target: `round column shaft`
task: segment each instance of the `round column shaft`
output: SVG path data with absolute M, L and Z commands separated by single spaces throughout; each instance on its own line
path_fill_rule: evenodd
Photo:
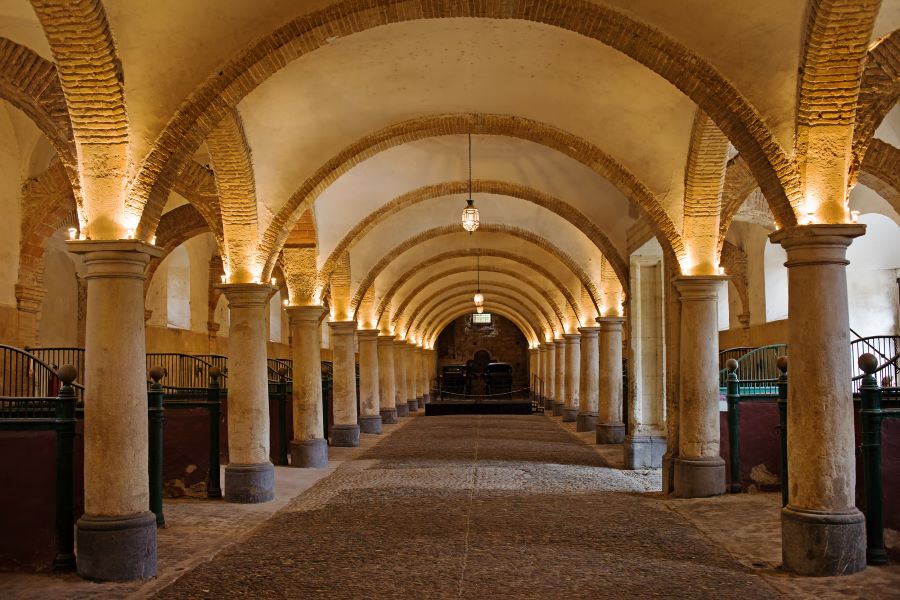
M 274 500 L 274 468 L 269 458 L 270 428 L 267 365 L 267 319 L 270 299 L 276 288 L 270 285 L 247 283 L 218 285 L 229 302 L 228 383 L 228 442 L 230 463 L 225 467 L 225 500 L 238 503 L 259 503 Z
M 359 424 L 361 433 L 380 434 L 382 430 L 382 420 L 380 412 L 378 346 L 378 329 L 356 331 L 359 346 L 360 384 L 360 407 Z
M 789 312 L 788 344 L 791 374 L 788 379 L 787 434 L 789 486 L 788 504 L 782 511 L 782 550 L 784 567 L 799 574 L 819 576 L 850 574 L 865 569 L 865 518 L 855 506 L 855 451 L 854 414 L 851 390 L 851 363 L 846 268 L 846 250 L 854 238 L 864 234 L 864 224 L 799 226 L 783 229 L 772 234 L 769 239 L 784 246 L 787 253 Z
M 545 388 L 548 401 L 548 406 L 555 416 L 557 416 L 554 409 L 556 404 L 555 389 L 556 365 L 556 352 L 554 342 L 546 342 L 546 355 L 545 378 Z
M 681 311 L 680 340 L 682 350 L 680 364 L 679 452 L 674 461 L 674 496 L 687 498 L 719 495 L 725 493 L 725 464 L 720 455 L 720 425 L 719 406 L 717 305 L 718 290 L 725 277 L 715 276 L 684 276 L 676 278 L 674 283 L 680 295 Z
M 424 408 L 426 384 L 427 378 L 425 371 L 424 350 L 420 345 L 415 348 L 415 357 L 417 377 L 416 378 L 416 400 L 420 408 Z
M 554 395 L 553 416 L 557 416 L 564 417 L 565 399 L 565 369 L 566 365 L 565 360 L 565 339 L 557 339 L 553 341 L 554 365 Z
M 162 255 L 160 250 L 137 241 L 76 241 L 67 243 L 71 252 L 82 255 L 87 274 L 87 302 L 85 350 L 84 463 L 84 515 L 76 522 L 77 572 L 85 578 L 104 581 L 124 581 L 154 577 L 157 568 L 156 517 L 149 509 L 148 451 L 148 406 L 145 362 L 144 287 L 145 271 L 150 259 Z
M 405 358 L 405 353 L 406 343 L 402 340 L 395 340 L 394 345 L 395 391 L 395 404 L 398 417 L 408 417 L 410 413 L 407 398 L 406 384 L 407 378 L 406 372 L 407 364 Z
M 552 405 L 549 399 L 549 395 L 546 386 L 547 354 L 546 347 L 540 342 L 537 347 L 538 362 L 537 375 L 540 380 L 540 389 L 536 391 L 540 392 L 540 400 L 544 407 L 545 412 L 548 411 L 552 411 Z
M 579 410 L 576 427 L 576 431 L 595 431 L 598 419 L 598 386 L 599 382 L 598 371 L 599 366 L 598 353 L 598 327 L 579 327 L 580 337 L 579 365 L 580 369 L 579 386 Z
M 321 342 L 320 323 L 326 312 L 322 306 L 294 306 L 287 309 L 290 320 L 292 347 L 293 374 L 292 391 L 294 439 L 290 443 L 291 466 L 302 468 L 325 468 L 328 463 L 328 445 L 324 435 L 324 423 L 321 376 Z
M 579 401 L 580 395 L 580 334 L 564 334 L 565 346 L 565 359 L 566 363 L 565 372 L 565 392 L 564 421 L 572 422 L 576 422 L 580 409 Z
M 360 427 L 358 423 L 356 389 L 355 348 L 356 321 L 329 322 L 333 351 L 333 402 L 334 422 L 330 431 L 331 445 L 341 447 L 354 447 L 359 446 Z
M 395 396 L 394 351 L 394 335 L 379 335 L 377 339 L 379 392 L 380 404 L 380 413 L 383 424 L 393 424 L 398 422 L 397 410 Z
M 622 328 L 625 319 L 618 317 L 602 317 L 598 319 L 600 325 L 599 346 L 600 377 L 599 382 L 599 413 L 596 437 L 597 444 L 619 444 L 625 441 L 625 428 L 623 416 Z
M 415 347 L 411 342 L 406 342 L 404 350 L 404 359 L 406 363 L 406 399 L 411 413 L 418 411 L 418 403 L 416 395 L 417 377 L 417 373 L 415 355 Z

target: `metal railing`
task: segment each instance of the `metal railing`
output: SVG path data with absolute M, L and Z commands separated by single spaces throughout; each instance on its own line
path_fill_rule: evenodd
M 70 365 L 74 366 L 78 373 L 77 383 L 83 384 L 83 379 L 85 371 L 85 352 L 84 348 L 78 347 L 25 347 L 25 351 L 34 356 L 48 365 L 53 369 L 57 370 L 64 365 Z
M 777 385 L 779 374 L 777 364 L 778 358 L 787 355 L 787 344 L 775 344 L 757 348 L 745 353 L 738 359 L 729 359 L 737 361 L 737 369 L 736 374 L 739 380 L 742 394 L 759 393 L 777 394 Z M 722 389 L 726 388 L 727 369 L 720 369 L 719 384 Z
M 62 382 L 57 374 L 58 367 L 54 367 L 29 352 L 12 346 L 0 345 L 0 396 L 17 398 L 56 397 Z M 76 383 L 72 383 L 77 400 L 81 402 L 84 397 L 84 387 Z
M 884 335 L 860 337 L 851 329 L 856 338 L 851 341 L 851 363 L 854 369 L 858 366 L 860 357 L 865 354 L 872 354 L 880 364 L 875 373 L 876 380 L 883 386 L 891 387 L 900 385 L 900 370 L 897 359 L 900 354 L 900 336 L 894 335 Z M 862 383 L 863 375 L 853 376 L 853 394 L 858 394 Z
M 727 361 L 730 359 L 738 360 L 745 355 L 750 352 L 757 349 L 757 347 L 747 346 L 743 346 L 739 347 L 736 347 L 720 350 L 719 355 L 719 371 L 725 369 Z
M 157 366 L 165 370 L 166 384 L 171 387 L 184 388 L 205 388 L 209 371 L 214 365 L 204 359 L 191 355 L 180 353 L 147 353 L 146 358 L 146 367 L 148 374 L 151 368 Z

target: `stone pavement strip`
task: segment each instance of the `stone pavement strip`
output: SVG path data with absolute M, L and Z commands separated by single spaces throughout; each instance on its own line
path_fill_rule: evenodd
M 206 598 L 472 598 L 780 598 L 766 582 L 713 543 L 692 524 L 646 492 L 656 489 L 658 475 L 609 469 L 599 454 L 548 418 L 534 416 L 451 416 L 416 419 L 305 492 L 242 541 L 179 578 L 156 596 L 165 599 Z

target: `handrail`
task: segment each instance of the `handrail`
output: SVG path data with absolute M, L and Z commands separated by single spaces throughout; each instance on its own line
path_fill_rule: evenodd
M 11 397 L 22 397 L 24 389 L 30 392 L 23 397 L 51 397 L 56 393 L 51 394 L 47 393 L 51 382 L 62 385 L 57 370 L 40 358 L 23 349 L 8 345 L 0 344 L 0 353 L 3 357 L 0 361 L 0 395 Z M 21 367 L 26 373 L 31 370 L 30 381 L 23 378 L 18 381 L 13 381 L 14 388 L 7 386 L 7 377 L 11 373 L 22 377 L 23 373 L 17 373 L 17 367 Z M 39 390 L 35 389 L 38 378 L 33 366 L 29 367 L 24 361 L 28 361 L 43 369 L 42 376 L 45 389 Z M 84 385 L 71 383 L 76 393 L 76 397 L 80 402 L 84 397 Z M 15 357 L 9 362 L 6 357 L 7 352 Z
M 777 359 L 781 356 L 786 355 L 787 344 L 773 344 L 754 349 L 737 359 L 738 367 L 737 372 L 741 384 L 761 383 L 774 385 L 778 378 Z M 727 376 L 727 369 L 723 368 L 719 374 L 719 386 L 724 389 Z M 747 376 L 747 365 L 750 365 L 751 376 Z M 762 361 L 754 365 L 751 361 L 758 360 Z M 759 371 L 753 374 L 753 370 Z

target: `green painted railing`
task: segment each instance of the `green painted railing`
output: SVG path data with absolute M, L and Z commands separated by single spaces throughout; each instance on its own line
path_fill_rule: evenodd
M 735 359 L 738 367 L 736 372 L 740 385 L 742 395 L 761 394 L 776 394 L 779 374 L 777 364 L 778 358 L 787 355 L 787 344 L 776 344 L 757 348 L 744 354 L 739 359 Z M 723 395 L 726 391 L 727 369 L 721 369 L 719 377 L 720 389 Z

